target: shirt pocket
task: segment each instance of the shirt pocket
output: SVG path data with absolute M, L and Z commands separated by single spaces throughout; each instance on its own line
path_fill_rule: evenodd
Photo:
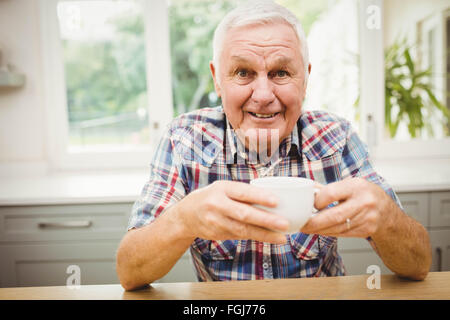
M 239 240 L 208 240 L 197 238 L 192 245 L 194 249 L 201 254 L 203 258 L 210 260 L 233 260 L 236 255 L 239 246 L 241 245 Z
M 307 158 L 304 154 L 303 157 L 302 170 L 304 177 L 314 180 L 322 184 L 326 184 L 338 181 L 342 179 L 341 165 L 342 161 L 342 155 L 339 153 L 335 153 L 319 159 L 312 160 Z
M 316 234 L 295 233 L 289 235 L 290 244 L 292 253 L 297 259 L 304 260 L 309 260 L 318 259 L 320 254 L 319 241 L 319 236 Z

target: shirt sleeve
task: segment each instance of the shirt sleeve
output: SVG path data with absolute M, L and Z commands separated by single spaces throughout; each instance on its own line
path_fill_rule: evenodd
M 343 179 L 350 176 L 355 177 L 360 177 L 378 185 L 390 196 L 399 207 L 404 210 L 398 197 L 386 180 L 377 173 L 373 167 L 370 160 L 368 149 L 365 143 L 361 141 L 357 134 L 349 124 L 346 142 L 342 154 L 341 172 Z
M 138 200 L 134 203 L 128 225 L 128 230 L 141 227 L 152 222 L 166 209 L 170 206 L 179 201 L 187 194 L 187 190 L 184 177 L 183 167 L 180 155 L 176 152 L 174 143 L 171 137 L 171 130 L 168 128 L 160 141 L 152 160 L 150 167 L 150 176 L 148 180 L 145 184 Z
M 381 187 L 394 201 L 403 212 L 403 207 L 398 197 L 392 188 L 375 170 L 370 162 L 368 149 L 365 143 L 362 142 L 357 134 L 349 124 L 348 127 L 348 131 L 346 143 L 342 153 L 342 179 L 350 176 L 363 178 L 370 182 L 374 183 Z M 378 255 L 379 255 L 376 245 L 372 238 L 368 237 L 366 239 Z

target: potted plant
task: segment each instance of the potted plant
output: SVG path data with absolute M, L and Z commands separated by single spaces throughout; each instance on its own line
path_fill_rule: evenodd
M 402 40 L 395 43 L 385 51 L 385 125 L 389 132 L 391 138 L 395 137 L 399 124 L 405 120 L 410 135 L 413 139 L 421 134 L 421 130 L 425 127 L 433 134 L 431 123 L 427 122 L 427 116 L 439 110 L 443 115 L 443 125 L 448 124 L 449 118 L 449 111 L 444 104 L 439 101 L 434 94 L 431 82 L 431 68 L 426 70 L 421 70 L 411 56 L 411 46 L 408 46 L 406 40 Z M 444 127 L 448 130 L 447 126 Z

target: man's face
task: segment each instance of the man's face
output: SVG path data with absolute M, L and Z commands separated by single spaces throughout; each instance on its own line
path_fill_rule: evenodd
M 279 142 L 290 134 L 301 113 L 302 102 L 305 94 L 304 71 L 299 41 L 292 27 L 284 23 L 273 23 L 262 25 L 253 25 L 231 28 L 225 36 L 220 62 L 219 74 L 215 74 L 214 65 L 210 65 L 217 93 L 222 99 L 224 111 L 234 130 L 246 133 L 248 129 L 273 129 L 278 130 Z

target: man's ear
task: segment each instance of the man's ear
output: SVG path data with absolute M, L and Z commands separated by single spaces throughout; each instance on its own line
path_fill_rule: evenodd
M 306 81 L 304 82 L 303 93 L 303 100 L 304 100 L 306 96 L 306 92 L 308 83 L 310 77 L 311 71 L 311 63 L 309 63 L 308 68 L 308 81 Z
M 209 64 L 210 68 L 210 69 L 213 79 L 216 93 L 218 97 L 221 97 L 221 90 L 220 86 L 218 82 L 218 75 L 216 74 L 216 70 L 214 65 L 212 61 L 211 60 Z
M 310 78 L 311 72 L 311 63 L 309 63 L 308 68 L 308 81 L 305 81 L 304 89 L 306 93 L 306 91 L 307 85 Z

